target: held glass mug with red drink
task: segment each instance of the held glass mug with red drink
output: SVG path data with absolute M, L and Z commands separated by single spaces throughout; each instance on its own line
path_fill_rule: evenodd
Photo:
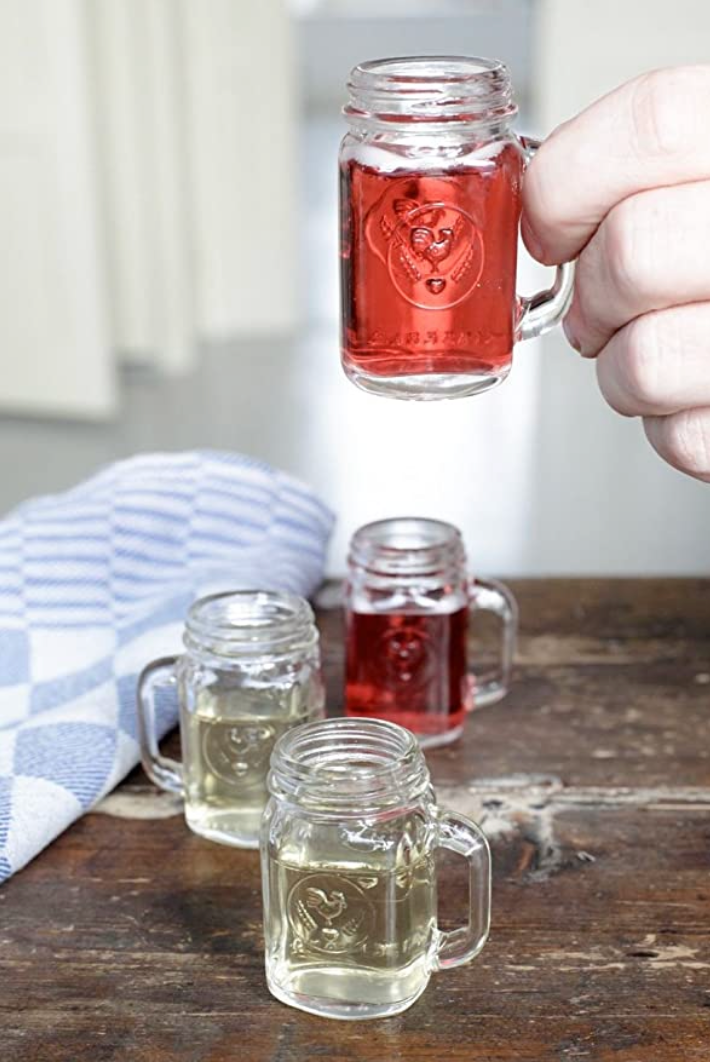
M 352 538 L 349 557 L 349 573 L 345 588 L 346 632 L 346 713 L 351 716 L 388 719 L 414 731 L 424 748 L 448 743 L 460 736 L 468 709 L 498 702 L 507 693 L 517 631 L 517 605 L 511 592 L 500 583 L 471 578 L 467 571 L 464 545 L 458 528 L 441 521 L 419 518 L 395 518 L 364 525 Z M 499 667 L 488 674 L 471 672 L 466 648 L 470 611 L 487 610 L 500 617 L 502 629 Z
M 517 112 L 508 68 L 498 61 L 467 57 L 415 57 L 377 60 L 359 65 L 349 75 L 349 102 L 344 110 L 350 129 L 340 149 L 341 203 L 342 358 L 345 372 L 357 386 L 374 393 L 405 399 L 460 397 L 482 392 L 505 380 L 511 368 L 513 343 L 543 334 L 559 322 L 569 306 L 573 283 L 573 265 L 558 266 L 554 286 L 531 297 L 518 297 L 515 291 L 518 236 L 523 172 L 539 142 L 519 137 L 510 126 Z

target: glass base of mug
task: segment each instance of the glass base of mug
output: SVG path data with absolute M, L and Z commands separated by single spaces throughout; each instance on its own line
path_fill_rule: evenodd
M 510 365 L 494 373 L 441 373 L 388 376 L 370 374 L 344 360 L 343 368 L 350 381 L 363 390 L 376 395 L 403 400 L 428 401 L 468 397 L 486 392 L 502 383 L 509 374 Z
M 221 811 L 202 808 L 193 809 L 185 807 L 185 818 L 188 826 L 195 833 L 213 842 L 245 849 L 258 849 L 261 814 L 248 817 L 254 821 L 246 821 L 243 813 L 225 810 Z
M 373 1003 L 369 1002 L 353 1003 L 330 997 L 326 998 L 317 994 L 317 983 L 328 984 L 329 990 L 333 988 L 333 976 L 337 976 L 337 969 L 330 973 L 326 970 L 313 971 L 315 991 L 311 994 L 287 989 L 272 979 L 267 971 L 267 985 L 272 995 L 281 1002 L 298 1009 L 318 1016 L 339 1020 L 366 1020 L 386 1018 L 401 1013 L 413 1005 L 426 989 L 428 982 L 428 978 L 420 985 L 415 993 L 403 999 Z M 307 982 L 308 974 L 302 975 L 298 977 L 299 983 Z
M 426 750 L 451 744 L 459 739 L 463 733 L 464 727 L 464 723 L 451 729 L 438 734 L 415 734 L 419 744 L 422 749 Z

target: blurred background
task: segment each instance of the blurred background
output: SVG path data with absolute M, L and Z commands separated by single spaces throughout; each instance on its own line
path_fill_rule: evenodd
M 363 521 L 396 514 L 439 516 L 462 527 L 475 569 L 504 575 L 698 573 L 710 569 L 710 488 L 670 470 L 647 447 L 640 423 L 619 418 L 606 407 L 596 388 L 594 368 L 569 350 L 561 333 L 518 347 L 513 374 L 503 387 L 483 397 L 423 406 L 372 398 L 349 385 L 339 368 L 336 165 L 345 77 L 356 61 L 390 54 L 463 53 L 500 57 L 512 68 L 521 110 L 518 130 L 541 135 L 614 85 L 654 65 L 707 61 L 710 4 L 701 0 L 382 0 L 0 0 L 0 512 L 36 493 L 62 490 L 109 460 L 139 451 L 210 447 L 239 450 L 261 457 L 312 483 L 339 515 L 329 568 L 342 572 L 348 537 Z M 523 293 L 539 287 L 547 275 L 522 255 L 518 282 Z

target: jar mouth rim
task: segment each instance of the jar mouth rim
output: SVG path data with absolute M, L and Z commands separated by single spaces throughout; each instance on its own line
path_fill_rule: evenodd
M 438 519 L 408 516 L 382 519 L 362 526 L 353 534 L 350 544 L 349 561 L 352 566 L 377 574 L 421 575 L 454 565 L 465 564 L 465 551 L 461 533 L 455 525 Z
M 427 517 L 404 516 L 384 518 L 363 525 L 353 535 L 352 542 L 366 542 L 384 549 L 394 550 L 418 551 L 447 546 L 460 539 L 460 532 L 456 526 L 446 521 Z
M 350 808 L 354 813 L 361 814 L 369 802 L 379 804 L 402 803 L 404 797 L 418 793 L 429 785 L 429 774 L 424 757 L 414 735 L 399 725 L 385 720 L 350 717 L 315 721 L 292 728 L 279 738 L 272 752 L 269 786 L 273 793 L 283 792 L 300 802 L 317 803 L 325 807 Z
M 517 113 L 509 70 L 503 62 L 497 59 L 460 55 L 422 55 L 374 59 L 360 63 L 351 70 L 347 83 L 350 99 L 343 111 L 348 118 L 387 122 L 411 123 L 422 122 L 477 122 L 503 119 Z
M 501 60 L 475 56 L 435 54 L 428 55 L 389 57 L 368 60 L 358 64 L 351 70 L 349 83 L 365 79 L 369 80 L 374 76 L 384 76 L 394 84 L 414 84 L 422 82 L 449 83 L 468 82 L 472 80 L 490 79 L 497 74 L 508 74 L 508 69 Z
M 184 642 L 207 648 L 219 647 L 219 651 L 229 654 L 252 654 L 259 651 L 277 650 L 304 641 L 313 641 L 317 636 L 313 611 L 306 600 L 293 593 L 265 590 L 233 590 L 214 593 L 198 599 L 188 609 Z

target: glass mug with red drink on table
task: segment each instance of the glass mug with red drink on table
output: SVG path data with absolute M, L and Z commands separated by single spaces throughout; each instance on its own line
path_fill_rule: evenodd
M 450 743 L 461 735 L 468 710 L 497 702 L 507 693 L 517 634 L 517 605 L 511 592 L 503 584 L 469 576 L 463 540 L 457 528 L 443 521 L 419 518 L 393 518 L 364 525 L 352 538 L 349 556 L 349 574 L 344 588 L 346 655 L 345 705 L 348 716 L 388 719 L 410 729 L 424 748 Z M 469 659 L 468 637 L 470 616 L 475 610 L 491 611 L 501 622 L 499 665 L 485 673 L 473 671 Z

